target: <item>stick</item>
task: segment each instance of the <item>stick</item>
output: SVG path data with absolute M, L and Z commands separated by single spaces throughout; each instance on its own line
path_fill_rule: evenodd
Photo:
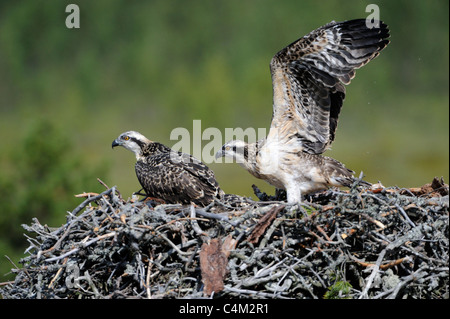
M 111 193 L 111 192 L 115 191 L 115 187 L 114 187 L 107 190 L 96 196 L 89 198 L 84 201 L 72 211 L 71 215 L 75 215 L 91 202 L 95 201 L 101 198 L 106 195 L 110 195 Z
M 151 269 L 153 265 L 153 254 L 150 253 L 150 257 L 149 257 L 147 269 L 146 284 L 147 297 L 148 299 L 152 299 L 150 287 Z
M 91 245 L 93 243 L 103 239 L 106 238 L 114 236 L 117 234 L 114 230 L 113 232 L 103 235 L 97 237 L 85 243 L 83 243 L 82 242 L 81 247 L 87 247 Z M 71 255 L 79 251 L 80 248 L 78 247 L 67 252 L 62 255 L 50 258 L 45 259 L 46 262 L 50 262 L 62 259 Z
M 193 205 L 191 205 L 190 208 L 190 215 L 191 219 L 190 222 L 193 229 L 197 235 L 202 237 L 202 238 L 206 236 L 207 237 L 204 241 L 208 239 L 209 239 L 209 237 L 199 226 L 196 220 L 196 211 Z
M 393 267 L 405 261 L 407 261 L 411 260 L 411 257 L 407 256 L 407 257 L 400 258 L 390 262 L 381 265 L 378 267 L 382 270 L 385 270 L 389 268 Z M 351 259 L 352 259 L 356 262 L 362 266 L 367 267 L 372 267 L 376 265 L 377 264 L 362 261 L 351 255 L 349 255 Z
M 387 251 L 386 247 L 380 254 L 378 258 L 377 259 L 376 263 L 373 268 L 372 272 L 368 279 L 367 283 L 364 289 L 359 298 L 360 299 L 367 298 L 367 293 L 370 288 L 375 277 L 378 272 L 383 258 Z
M 205 210 L 197 208 L 195 211 L 198 215 L 212 219 L 216 219 L 219 220 L 224 221 L 235 227 L 239 226 L 239 222 L 236 222 L 229 220 L 228 216 L 224 216 L 217 214 L 206 212 Z
M 267 298 L 273 298 L 290 299 L 282 296 L 281 293 L 277 294 L 278 293 L 268 293 L 254 290 L 244 289 L 228 286 L 224 286 L 224 291 L 232 292 L 240 294 L 248 294 L 254 296 L 259 296 Z
M 64 268 L 62 267 L 60 268 L 59 268 L 57 272 L 50 282 L 50 284 L 48 286 L 49 289 L 52 289 L 54 284 L 56 280 L 59 276 L 63 269 Z M 65 258 L 62 264 L 62 266 L 63 266 L 67 263 L 68 259 L 69 258 Z
M 190 252 L 184 252 L 179 249 L 177 245 L 176 245 L 162 233 L 156 230 L 155 230 L 158 235 L 165 240 L 168 244 L 174 248 L 177 253 L 181 255 L 180 257 L 181 259 L 181 256 L 187 256 L 191 254 Z M 184 260 L 185 261 L 188 259 Z
M 395 204 L 396 207 L 401 214 L 412 227 L 416 227 L 416 226 L 411 220 L 404 210 L 397 204 Z

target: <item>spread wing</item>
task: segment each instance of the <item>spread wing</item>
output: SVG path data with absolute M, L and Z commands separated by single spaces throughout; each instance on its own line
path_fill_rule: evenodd
M 367 28 L 365 18 L 342 22 L 332 22 L 312 32 L 283 49 L 274 56 L 270 64 L 274 95 L 272 121 L 268 139 L 276 135 L 278 139 L 293 142 L 303 151 L 312 154 L 322 154 L 334 139 L 339 113 L 345 97 L 345 85 L 349 84 L 355 75 L 355 70 L 361 67 L 377 56 L 388 43 L 389 31 L 386 25 L 380 21 L 379 28 Z
M 204 164 L 186 153 L 169 153 L 160 153 L 149 158 L 148 162 L 138 161 L 135 167 L 138 179 L 148 196 L 160 198 L 170 203 L 175 203 L 190 204 L 191 202 L 205 206 L 211 202 L 214 198 L 218 198 L 224 194 L 215 178 L 213 172 Z

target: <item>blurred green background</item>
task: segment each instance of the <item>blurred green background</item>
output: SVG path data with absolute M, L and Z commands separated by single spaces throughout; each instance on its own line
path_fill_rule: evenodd
M 364 1 L 312 0 L 232 0 L 148 1 L 126 0 L 30 0 L 26 1 L 0 1 L 0 282 L 11 279 L 11 275 L 3 276 L 11 267 L 4 254 L 17 262 L 27 244 L 20 224 L 29 223 L 34 216 L 43 224 L 58 226 L 65 222 L 65 214 L 83 200 L 72 195 L 84 192 L 101 192 L 105 188 L 96 181 L 97 176 L 110 186 L 117 185 L 125 199 L 140 188 L 134 173 L 134 155 L 123 149 L 111 149 L 112 140 L 125 130 L 137 130 L 151 139 L 173 146 L 176 142 L 168 138 L 175 127 L 185 127 L 191 132 L 194 118 L 202 121 L 203 128 L 269 128 L 272 110 L 272 92 L 269 63 L 275 53 L 291 42 L 331 20 L 339 21 L 366 17 L 365 7 L 372 2 L 379 6 L 381 19 L 390 26 L 391 42 L 378 58 L 359 70 L 347 92 L 333 149 L 327 153 L 358 173 L 362 170 L 370 182 L 380 181 L 386 186 L 416 187 L 431 181 L 434 176 L 442 176 L 449 182 L 449 2 L 445 0 Z M 253 183 L 273 195 L 274 188 L 253 177 L 236 164 L 214 164 L 209 164 L 225 192 L 251 196 Z M 66 29 L 66 5 L 77 3 L 81 12 L 80 29 Z

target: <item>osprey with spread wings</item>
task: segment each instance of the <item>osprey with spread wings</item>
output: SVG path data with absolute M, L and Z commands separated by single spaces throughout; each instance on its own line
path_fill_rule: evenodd
M 345 88 L 355 76 L 355 71 L 376 57 L 388 44 L 389 31 L 387 26 L 379 20 L 377 27 L 368 27 L 365 18 L 341 22 L 331 22 L 315 30 L 284 48 L 273 57 L 270 64 L 273 88 L 273 109 L 272 120 L 268 136 L 254 143 L 248 143 L 238 140 L 229 141 L 217 152 L 216 157 L 227 156 L 235 159 L 254 176 L 264 180 L 278 188 L 286 190 L 288 203 L 297 203 L 301 201 L 301 195 L 324 189 L 331 186 L 350 186 L 355 180 L 354 173 L 337 160 L 321 155 L 334 140 L 339 115 L 345 96 Z

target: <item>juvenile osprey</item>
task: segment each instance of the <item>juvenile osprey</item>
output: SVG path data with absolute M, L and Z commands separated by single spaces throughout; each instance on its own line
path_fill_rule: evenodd
M 277 53 L 272 59 L 270 65 L 273 88 L 273 109 L 271 126 L 267 137 L 250 144 L 237 140 L 226 143 L 215 157 L 227 156 L 235 159 L 254 176 L 264 180 L 278 188 L 286 190 L 288 203 L 298 203 L 301 199 L 301 195 L 324 189 L 330 186 L 350 186 L 355 179 L 352 171 L 336 160 L 321 155 L 330 145 L 334 139 L 339 114 L 345 95 L 345 87 L 355 75 L 355 70 L 361 67 L 377 56 L 388 44 L 389 31 L 386 25 L 380 21 L 377 28 L 367 28 L 365 19 L 329 23 L 299 39 Z
M 134 131 L 130 131 L 122 134 L 112 142 L 112 147 L 121 146 L 131 151 L 135 154 L 137 161 L 135 165 L 135 169 L 138 180 L 148 196 L 162 199 L 168 203 L 173 203 L 190 204 L 191 202 L 202 206 L 205 206 L 212 202 L 215 198 L 219 199 L 223 197 L 223 192 L 215 179 L 214 173 L 204 164 L 189 154 L 174 151 L 162 144 L 148 139 L 140 133 Z

